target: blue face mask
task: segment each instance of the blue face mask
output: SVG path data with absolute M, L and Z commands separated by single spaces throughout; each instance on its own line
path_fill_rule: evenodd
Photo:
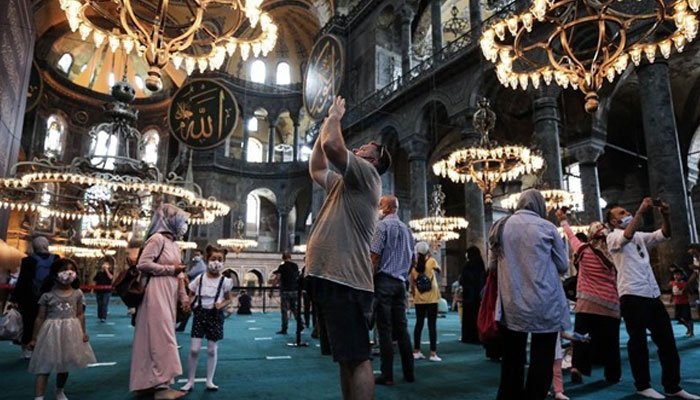
M 622 229 L 624 229 L 629 226 L 629 225 L 633 218 L 631 215 L 624 216 L 626 217 L 621 218 L 619 224 Z

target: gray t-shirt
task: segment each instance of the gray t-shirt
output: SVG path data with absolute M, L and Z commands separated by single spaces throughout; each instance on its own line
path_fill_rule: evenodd
M 373 271 L 370 255 L 370 244 L 377 220 L 377 214 L 381 189 L 381 181 L 377 170 L 371 163 L 348 152 L 348 162 L 344 176 L 329 170 L 326 180 L 327 196 L 308 239 L 306 259 L 308 275 L 328 280 L 360 290 L 373 292 Z

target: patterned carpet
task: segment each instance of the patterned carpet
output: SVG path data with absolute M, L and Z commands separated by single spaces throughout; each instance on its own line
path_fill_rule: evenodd
M 198 383 L 186 399 L 340 399 L 337 366 L 327 357 L 321 357 L 317 340 L 311 339 L 307 329 L 302 338 L 311 344 L 305 348 L 288 347 L 287 342 L 293 341 L 293 335 L 285 336 L 274 334 L 279 328 L 280 315 L 273 311 L 265 314 L 257 313 L 250 316 L 232 316 L 225 324 L 225 338 L 219 345 L 219 362 L 215 381 L 220 387 L 219 392 L 205 392 L 203 383 Z M 456 313 L 451 313 L 438 320 L 438 352 L 444 361 L 436 364 L 423 359 L 416 363 L 416 382 L 412 384 L 399 381 L 392 387 L 376 387 L 376 399 L 442 399 L 466 399 L 471 400 L 494 399 L 499 378 L 499 364 L 486 360 L 480 346 L 459 343 L 459 319 Z M 108 322 L 104 324 L 97 322 L 94 297 L 88 296 L 88 330 L 99 365 L 71 373 L 66 390 L 68 397 L 73 400 L 118 400 L 134 398 L 128 392 L 129 366 L 132 332 L 125 309 L 118 300 L 113 299 Z M 26 372 L 27 362 L 21 359 L 19 348 L 7 342 L 0 342 L 0 399 L 33 399 L 34 376 Z M 623 380 L 620 384 L 609 387 L 602 386 L 602 372 L 599 367 L 583 384 L 571 385 L 566 371 L 564 377 L 567 396 L 579 400 L 636 399 L 627 361 L 626 349 L 622 346 Z M 700 337 L 685 339 L 683 326 L 673 324 L 682 360 L 683 387 L 692 392 L 700 393 Z M 651 348 L 653 386 L 661 392 L 659 368 L 654 349 Z M 189 346 L 189 333 L 177 334 L 182 345 L 181 356 L 184 362 Z M 200 356 L 197 378 L 204 377 L 206 358 L 204 351 Z M 53 399 L 54 378 L 52 375 L 46 399 Z M 400 378 L 400 362 L 395 358 L 395 375 Z M 424 352 L 427 353 L 427 332 L 423 332 Z M 378 371 L 379 361 L 377 356 L 374 361 L 374 369 Z M 415 317 L 412 313 L 408 318 L 412 326 Z M 622 343 L 627 342 L 623 327 Z

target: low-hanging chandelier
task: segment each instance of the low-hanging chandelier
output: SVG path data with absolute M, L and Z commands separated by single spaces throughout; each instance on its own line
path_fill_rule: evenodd
M 433 171 L 437 176 L 446 177 L 456 183 L 474 182 L 484 194 L 484 202 L 490 204 L 492 201 L 492 192 L 500 182 L 506 182 L 514 180 L 525 174 L 535 173 L 544 167 L 544 159 L 531 149 L 523 146 L 515 145 L 505 145 L 501 146 L 489 139 L 489 131 L 495 127 L 496 114 L 491 110 L 488 99 L 481 99 L 478 104 L 479 108 L 473 116 L 473 124 L 475 128 L 481 135 L 481 139 L 478 145 L 454 151 L 445 159 L 436 162 L 433 166 Z
M 134 51 L 140 56 L 144 56 L 150 68 L 145 86 L 153 92 L 162 89 L 161 70 L 171 62 L 176 69 L 184 68 L 189 76 L 196 69 L 203 73 L 206 69 L 216 70 L 223 66 L 226 55 L 231 56 L 238 50 L 244 62 L 252 52 L 252 56 L 265 56 L 273 49 L 277 40 L 277 28 L 269 14 L 261 10 L 262 0 L 199 0 L 159 1 L 156 8 L 137 0 L 60 0 L 60 5 L 66 16 L 71 30 L 80 34 L 83 41 L 91 37 L 96 47 L 107 45 L 114 53 L 121 48 L 127 55 Z M 254 37 L 240 37 L 245 28 L 254 29 Z
M 559 189 L 548 189 L 546 190 L 539 190 L 545 200 L 546 208 L 548 212 L 555 209 L 566 208 L 574 210 L 578 210 L 582 208 L 583 204 L 583 194 L 579 193 L 574 193 Z M 522 193 L 516 193 L 508 196 L 505 199 L 501 200 L 501 206 L 508 209 L 515 209 Z
M 542 82 L 549 86 L 552 81 L 564 88 L 571 86 L 585 94 L 585 110 L 593 113 L 599 106 L 598 93 L 606 79 L 613 83 L 616 76 L 624 72 L 631 61 L 637 67 L 644 56 L 652 64 L 658 55 L 668 59 L 673 48 L 679 53 L 696 38 L 698 31 L 700 0 L 534 0 L 526 12 L 495 21 L 483 31 L 480 41 L 480 45 L 485 58 L 494 63 L 497 77 L 501 84 L 516 89 L 519 85 L 524 91 L 530 83 L 536 90 Z
M 464 218 L 458 217 L 446 217 L 443 205 L 446 196 L 442 190 L 440 184 L 436 184 L 431 195 L 431 203 L 428 217 L 412 220 L 409 223 L 415 237 L 421 240 L 427 241 L 432 243 L 458 239 L 460 235 L 455 231 L 468 228 L 468 223 Z
M 178 246 L 180 250 L 189 250 L 196 249 L 198 246 L 196 242 L 186 241 L 175 241 Z
M 237 254 L 247 248 L 258 247 L 258 242 L 252 239 L 246 239 L 243 234 L 245 227 L 245 223 L 240 217 L 235 223 L 234 227 L 236 232 L 234 238 L 230 238 L 218 239 L 217 244 L 223 247 L 230 248 Z
M 78 219 L 83 219 L 84 227 L 83 244 L 103 248 L 126 247 L 127 236 L 125 232 L 133 229 L 137 224 L 148 225 L 154 207 L 163 202 L 173 203 L 190 214 L 188 224 L 207 224 L 229 212 L 229 206 L 212 197 L 204 198 L 198 185 L 171 172 L 165 177 L 156 166 L 147 163 L 139 158 L 144 151 L 140 133 L 131 125 L 136 123 L 137 112 L 128 105 L 134 98 L 134 89 L 123 80 L 112 86 L 112 94 L 115 100 L 106 106 L 106 113 L 112 121 L 94 126 L 89 133 L 95 144 L 100 140 L 106 140 L 106 147 L 117 149 L 113 154 L 98 153 L 98 146 L 94 144 L 86 157 L 76 157 L 67 164 L 51 158 L 16 163 L 11 170 L 11 177 L 0 179 L 0 208 L 36 213 L 39 218 L 57 218 L 69 223 Z
M 112 256 L 116 254 L 116 251 L 111 249 L 101 249 L 86 247 L 67 245 L 62 245 L 58 244 L 56 245 L 50 245 L 48 249 L 52 253 L 56 253 L 66 257 L 85 258 L 100 258 L 106 256 Z

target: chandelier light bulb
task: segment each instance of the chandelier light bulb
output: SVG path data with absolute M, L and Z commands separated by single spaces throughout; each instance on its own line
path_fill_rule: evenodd
M 100 48 L 103 43 L 106 37 L 106 36 L 102 31 L 96 30 L 93 33 L 93 38 L 95 45 L 96 48 Z

